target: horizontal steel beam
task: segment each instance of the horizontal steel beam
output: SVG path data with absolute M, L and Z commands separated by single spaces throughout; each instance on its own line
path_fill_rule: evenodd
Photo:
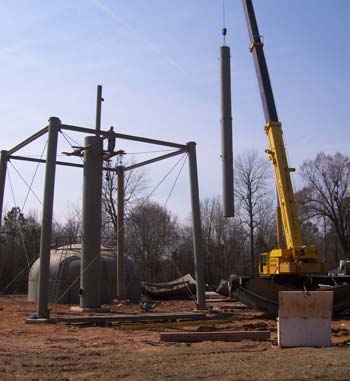
M 48 131 L 48 126 L 47 126 L 42 129 L 14 147 L 8 151 L 8 155 L 10 155 L 14 153 L 27 145 L 43 135 Z
M 147 138 L 130 135 L 115 133 L 116 138 L 121 139 L 135 141 L 152 144 L 166 146 L 174 148 L 186 148 L 186 145 L 165 141 Z M 88 128 L 70 125 L 62 124 L 61 129 L 63 129 L 78 132 L 96 134 L 104 136 L 108 135 L 109 131 L 101 131 L 103 130 L 98 131 L 95 129 Z
M 41 163 L 46 163 L 46 160 L 43 159 L 31 158 L 20 156 L 11 156 L 7 159 L 19 160 L 20 161 L 25 161 Z M 84 165 L 82 164 L 71 163 L 60 161 L 56 161 L 56 165 L 69 166 L 71 167 L 84 168 Z M 103 170 L 107 170 L 112 172 L 116 172 L 116 170 L 115 168 L 103 167 Z
M 159 145 L 167 146 L 169 147 L 182 149 L 180 148 L 186 148 L 186 145 L 165 141 L 140 137 L 129 135 L 116 133 L 116 137 L 120 139 L 122 139 L 136 141 L 152 144 Z
M 178 150 L 178 151 L 167 154 L 151 159 L 135 164 L 125 168 L 125 171 L 127 171 L 143 166 L 157 162 L 162 160 L 167 159 L 174 156 L 187 152 L 187 149 L 185 148 Z

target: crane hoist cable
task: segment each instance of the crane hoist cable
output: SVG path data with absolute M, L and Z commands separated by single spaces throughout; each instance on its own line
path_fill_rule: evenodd
M 225 47 L 226 43 L 226 36 L 227 32 L 226 23 L 226 17 L 225 4 L 225 0 L 223 0 L 222 3 L 222 26 L 223 44 Z

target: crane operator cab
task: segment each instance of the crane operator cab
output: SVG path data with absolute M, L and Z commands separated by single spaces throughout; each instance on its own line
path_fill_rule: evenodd
M 297 249 L 299 250 L 287 249 L 274 249 L 269 252 L 260 254 L 259 261 L 259 274 L 265 275 L 288 274 L 321 274 L 327 272 L 326 263 L 319 261 L 316 246 L 303 246 Z

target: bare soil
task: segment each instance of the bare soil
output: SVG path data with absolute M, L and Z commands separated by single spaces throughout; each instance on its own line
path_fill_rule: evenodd
M 255 310 L 247 308 L 238 302 L 219 302 L 207 303 L 211 310 L 207 321 L 168 323 L 131 324 L 114 324 L 107 327 L 79 324 L 26 324 L 26 318 L 35 312 L 37 306 L 27 302 L 25 296 L 0 296 L 0 380 L 190 380 L 344 380 L 350 380 L 350 312 L 333 321 L 333 348 L 303 348 L 281 349 L 276 345 L 276 321 Z M 255 341 L 227 342 L 171 343 L 160 342 L 159 333 L 165 331 L 202 331 L 219 329 L 242 330 L 270 329 L 272 333 L 270 341 L 259 342 Z M 167 312 L 192 311 L 195 307 L 193 301 L 162 302 L 154 312 Z M 142 312 L 138 306 L 119 304 L 114 304 L 111 312 L 118 313 Z M 51 316 L 73 315 L 68 306 L 51 305 Z

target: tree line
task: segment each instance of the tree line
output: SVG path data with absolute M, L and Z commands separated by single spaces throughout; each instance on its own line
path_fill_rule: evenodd
M 224 218 L 220 197 L 205 198 L 201 202 L 201 217 L 205 263 L 205 278 L 208 285 L 216 286 L 221 279 L 227 279 L 230 274 L 250 275 L 257 271 L 259 254 L 275 248 L 277 243 L 275 213 L 276 192 L 271 163 L 254 151 L 246 151 L 235 159 L 235 218 Z M 181 223 L 175 214 L 162 205 L 143 196 L 147 187 L 147 177 L 143 171 L 126 172 L 125 183 L 125 230 L 126 252 L 140 264 L 144 280 L 155 282 L 168 281 L 188 273 L 194 274 L 191 216 Z M 350 157 L 338 153 L 331 155 L 319 153 L 314 160 L 305 160 L 300 169 L 303 185 L 295 194 L 304 241 L 306 245 L 317 245 L 320 259 L 326 261 L 330 268 L 335 268 L 340 259 L 350 259 Z M 13 207 L 4 215 L 0 233 L 0 292 L 25 292 L 27 287 L 29 268 L 39 255 L 40 241 L 40 223 L 38 218 L 33 212 L 25 216 L 18 207 Z M 113 171 L 106 174 L 103 183 L 103 219 L 102 232 L 103 242 L 114 243 L 116 238 L 117 210 L 116 206 L 117 180 Z M 73 208 L 63 224 L 53 223 L 53 245 L 57 246 L 78 241 L 81 233 L 81 213 L 79 208 Z

